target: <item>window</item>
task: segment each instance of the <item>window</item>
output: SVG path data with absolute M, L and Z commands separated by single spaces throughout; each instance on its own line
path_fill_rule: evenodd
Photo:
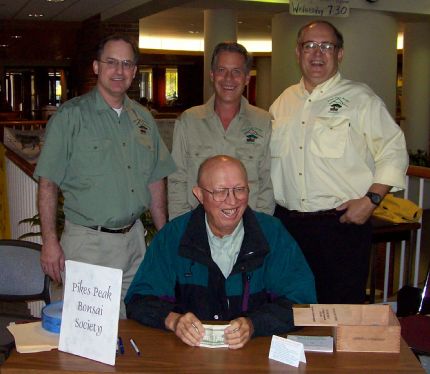
M 145 98 L 149 101 L 153 101 L 153 77 L 152 68 L 143 68 L 139 70 L 140 76 L 140 98 Z
M 176 101 L 178 97 L 177 92 L 178 94 L 178 73 L 177 68 L 166 68 L 166 74 L 165 72 L 166 78 L 165 82 L 166 88 L 165 92 L 166 101 L 169 103 Z

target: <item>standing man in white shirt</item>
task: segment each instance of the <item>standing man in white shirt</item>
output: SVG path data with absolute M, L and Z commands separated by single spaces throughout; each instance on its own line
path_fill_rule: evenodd
M 299 29 L 296 50 L 296 56 L 302 72 L 302 78 L 299 84 L 287 88 L 275 101 L 269 110 L 273 116 L 271 147 L 272 158 L 271 173 L 276 203 L 275 213 L 298 242 L 315 276 L 318 303 L 364 303 L 371 246 L 371 226 L 368 219 L 388 191 L 404 189 L 408 159 L 404 135 L 387 110 L 382 100 L 365 84 L 350 81 L 342 78 L 337 69 L 343 56 L 343 36 L 331 23 L 324 21 L 314 21 Z

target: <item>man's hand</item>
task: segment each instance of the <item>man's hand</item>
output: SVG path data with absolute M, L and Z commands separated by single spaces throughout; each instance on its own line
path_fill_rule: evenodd
M 53 240 L 45 244 L 43 244 L 40 259 L 41 266 L 44 273 L 48 275 L 52 279 L 60 284 L 62 281 L 61 276 L 61 272 L 64 271 L 65 259 L 64 253 L 58 240 Z
M 359 199 L 353 199 L 346 202 L 335 209 L 339 211 L 346 210 L 344 214 L 340 217 L 339 221 L 342 223 L 363 224 L 369 219 L 376 207 L 370 200 L 368 197 L 363 197 Z
M 254 328 L 250 318 L 240 317 L 230 322 L 230 326 L 225 329 L 224 336 L 225 343 L 228 344 L 230 349 L 238 349 L 243 347 L 251 338 L 254 332 Z
M 172 312 L 166 317 L 165 324 L 166 328 L 172 331 L 185 343 L 191 346 L 199 346 L 204 336 L 205 331 L 203 326 L 201 322 L 194 314 L 189 312 L 184 315 Z

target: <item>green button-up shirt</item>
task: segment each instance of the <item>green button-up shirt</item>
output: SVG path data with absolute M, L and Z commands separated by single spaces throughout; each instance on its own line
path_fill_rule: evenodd
M 36 178 L 43 177 L 55 182 L 60 188 L 64 196 L 64 211 L 66 219 L 76 224 L 87 226 L 98 225 L 109 227 L 122 227 L 136 220 L 151 202 L 148 184 L 161 179 L 175 170 L 175 165 L 166 147 L 161 139 L 155 122 L 150 113 L 137 103 L 125 96 L 123 108 L 120 116 L 107 104 L 95 88 L 89 93 L 71 100 L 62 105 L 48 123 L 45 141 L 34 175 Z

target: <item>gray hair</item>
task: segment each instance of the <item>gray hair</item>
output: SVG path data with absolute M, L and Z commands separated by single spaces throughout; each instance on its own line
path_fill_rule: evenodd
M 252 67 L 252 56 L 248 52 L 244 46 L 236 42 L 222 42 L 217 44 L 213 52 L 211 62 L 211 71 L 215 71 L 218 61 L 218 57 L 221 52 L 233 52 L 238 53 L 244 57 L 245 61 L 245 67 L 246 73 L 249 73 Z

